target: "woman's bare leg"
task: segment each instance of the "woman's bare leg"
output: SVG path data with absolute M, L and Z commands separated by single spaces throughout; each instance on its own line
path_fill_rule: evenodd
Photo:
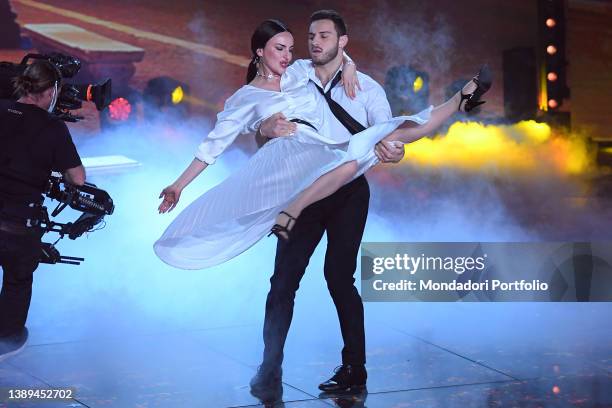
M 456 112 L 458 111 L 460 100 L 461 102 L 461 91 L 442 104 L 437 106 L 432 110 L 430 120 L 426 123 L 422 125 L 416 125 L 412 122 L 406 122 L 384 139 L 386 141 L 400 141 L 404 143 L 411 143 L 425 136 L 430 135 Z M 474 92 L 477 86 L 472 79 L 462 88 L 463 94 L 468 94 Z
M 311 204 L 329 196 L 335 192 L 341 187 L 353 179 L 358 169 L 358 165 L 356 161 L 351 161 L 341 165 L 318 178 L 315 182 L 302 192 L 298 196 L 284 211 L 297 218 L 305 208 Z M 279 214 L 276 219 L 276 223 L 284 227 L 290 219 L 286 214 Z M 292 221 L 288 227 L 289 230 L 294 226 Z M 287 233 L 281 233 L 283 236 L 287 237 Z

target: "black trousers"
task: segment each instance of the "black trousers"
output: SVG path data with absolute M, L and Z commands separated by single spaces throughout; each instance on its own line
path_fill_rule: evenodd
M 0 336 L 18 333 L 24 326 L 27 318 L 32 292 L 33 274 L 39 264 L 40 252 L 40 234 L 33 233 L 26 235 L 13 234 L 0 230 L 0 265 L 3 271 L 3 280 L 0 295 Z
M 324 274 L 330 294 L 337 310 L 344 346 L 342 352 L 342 364 L 365 365 L 365 341 L 363 303 L 354 283 L 357 256 L 367 217 L 370 193 L 366 178 L 361 176 L 340 189 L 332 195 L 307 207 L 301 214 L 291 232 L 291 239 L 287 242 L 279 239 L 276 253 L 274 273 L 270 280 L 271 287 L 267 297 L 264 327 L 264 366 L 280 366 L 283 359 L 283 349 L 292 318 L 295 295 L 310 258 L 325 232 L 327 232 L 328 243 L 324 266 Z

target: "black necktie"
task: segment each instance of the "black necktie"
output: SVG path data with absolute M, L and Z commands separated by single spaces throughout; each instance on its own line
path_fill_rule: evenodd
M 325 98 L 333 114 L 344 126 L 352 135 L 360 132 L 366 129 L 363 125 L 353 118 L 342 106 L 332 99 L 331 94 L 332 89 L 336 86 L 341 79 L 341 71 L 339 71 L 332 81 L 328 91 L 326 92 L 317 84 L 313 82 L 319 91 Z

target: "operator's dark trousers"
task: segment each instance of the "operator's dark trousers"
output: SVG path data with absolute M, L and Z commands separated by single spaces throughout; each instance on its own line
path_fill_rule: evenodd
M 358 253 L 367 217 L 370 193 L 366 178 L 361 176 L 340 189 L 332 195 L 307 207 L 301 214 L 291 232 L 291 237 L 288 242 L 278 239 L 274 273 L 270 280 L 271 288 L 267 297 L 264 327 L 264 365 L 273 367 L 281 365 L 283 358 L 283 349 L 292 318 L 295 295 L 310 258 L 326 230 L 328 242 L 324 266 L 324 274 L 330 294 L 337 310 L 344 346 L 342 353 L 342 364 L 365 365 L 365 341 L 363 303 L 354 283 L 354 276 Z
M 33 274 L 39 264 L 40 246 L 40 235 L 34 234 L 21 235 L 10 233 L 0 230 L 0 265 L 3 271 L 3 281 L 0 296 L 0 336 L 4 336 L 19 333 L 24 327 L 29 309 L 32 291 Z

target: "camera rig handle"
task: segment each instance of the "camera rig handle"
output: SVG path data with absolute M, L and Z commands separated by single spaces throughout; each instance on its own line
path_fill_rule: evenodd
M 41 245 L 41 256 L 40 261 L 41 263 L 52 264 L 60 263 L 64 264 L 79 265 L 85 258 L 66 256 L 62 256 L 54 245 L 50 243 L 43 242 Z

